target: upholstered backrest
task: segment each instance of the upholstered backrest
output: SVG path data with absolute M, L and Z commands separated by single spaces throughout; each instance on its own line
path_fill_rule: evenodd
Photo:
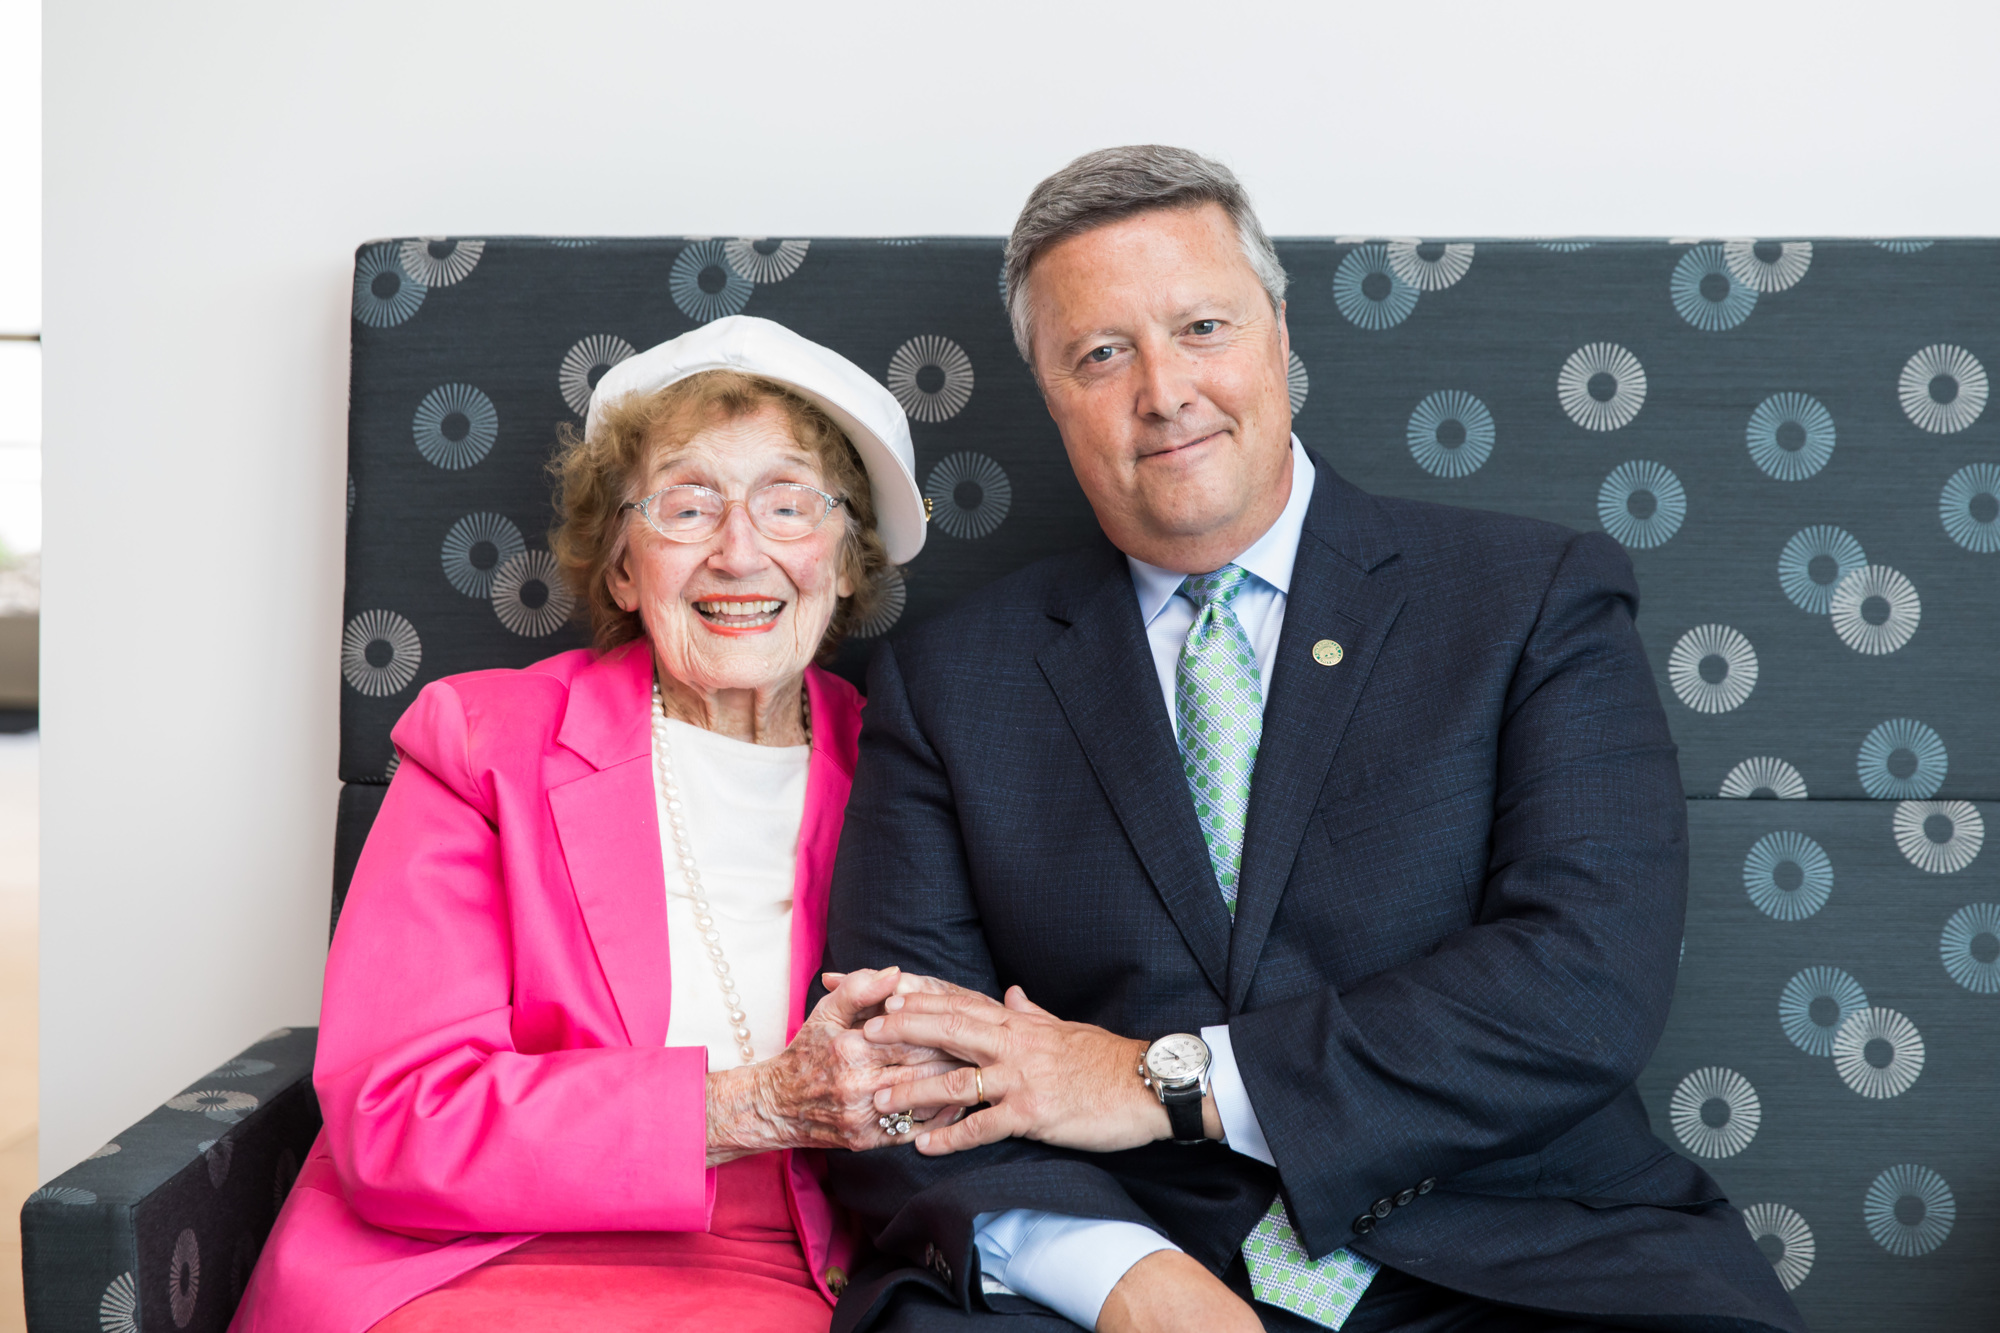
M 1988 411 L 1987 365 L 2000 369 L 2000 245 L 1992 242 L 1506 241 L 1310 240 L 1285 241 L 1297 433 L 1347 478 L 1372 491 L 1526 514 L 1609 533 L 1629 548 L 1645 597 L 1639 625 L 1681 753 L 1694 860 L 1680 991 L 1666 1037 L 1641 1084 L 1659 1134 L 1721 1178 L 1816 1329 L 1990 1327 L 1986 1266 L 2000 1249 L 2000 1152 L 1990 1131 L 2000 1069 L 2000 851 L 1980 852 L 1988 823 L 2000 836 L 2000 406 Z M 459 670 L 524 663 L 579 643 L 547 559 L 548 458 L 560 427 L 577 424 L 594 376 L 615 359 L 726 313 L 762 314 L 835 348 L 883 379 L 911 411 L 920 478 L 938 506 L 931 537 L 870 631 L 931 613 L 1025 562 L 1079 543 L 1093 522 L 1005 325 L 997 238 L 915 240 L 407 240 L 363 246 L 355 286 L 338 895 L 393 764 L 388 728 L 424 682 Z M 871 640 L 845 648 L 839 667 L 858 680 Z

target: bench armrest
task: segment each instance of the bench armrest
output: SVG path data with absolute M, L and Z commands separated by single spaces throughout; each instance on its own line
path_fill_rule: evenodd
M 21 1212 L 27 1326 L 31 1333 L 136 1333 L 140 1328 L 224 1333 L 262 1246 L 321 1124 L 311 1079 L 317 1028 L 275 1031 L 200 1080 L 29 1197 Z

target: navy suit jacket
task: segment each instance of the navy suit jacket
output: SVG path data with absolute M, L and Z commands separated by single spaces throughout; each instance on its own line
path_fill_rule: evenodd
M 1014 982 L 1050 1011 L 1141 1039 L 1228 1022 L 1239 1068 L 1278 1169 L 1212 1144 L 1089 1155 L 1016 1139 L 934 1161 L 902 1148 L 829 1158 L 834 1190 L 873 1230 L 888 1262 L 846 1294 L 838 1324 L 863 1327 L 904 1282 L 921 1282 L 967 1310 L 981 1307 L 971 1221 L 980 1212 L 1019 1207 L 1144 1222 L 1220 1272 L 1278 1189 L 1311 1255 L 1342 1247 L 1432 1282 L 1494 1300 L 1671 1327 L 1801 1330 L 1798 1315 L 1713 1179 L 1655 1139 L 1633 1084 L 1661 1033 L 1675 980 L 1687 878 L 1685 810 L 1674 748 L 1633 622 L 1638 598 L 1628 559 L 1610 539 L 1519 518 L 1369 496 L 1313 456 L 1317 477 L 1293 574 L 1253 781 L 1235 921 L 1224 908 L 1196 819 L 1124 557 L 1107 542 L 1024 569 L 876 651 L 858 765 L 830 900 L 830 967 L 898 965 L 996 995 Z M 1322 639 L 1342 645 L 1340 662 L 1321 666 L 1311 650 Z

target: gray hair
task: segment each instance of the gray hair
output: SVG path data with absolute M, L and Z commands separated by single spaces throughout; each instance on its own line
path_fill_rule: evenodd
M 1159 145 L 1136 145 L 1103 149 L 1079 157 L 1035 186 L 1024 206 L 1006 244 L 1004 273 L 1006 303 L 1017 351 L 1030 365 L 1031 313 L 1026 281 L 1034 260 L 1047 248 L 1067 238 L 1143 212 L 1218 204 L 1227 212 L 1235 228 L 1244 255 L 1277 312 L 1284 299 L 1288 278 L 1241 185 L 1228 167 L 1186 149 Z

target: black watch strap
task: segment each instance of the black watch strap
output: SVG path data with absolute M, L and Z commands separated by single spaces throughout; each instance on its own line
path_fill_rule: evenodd
M 1203 1094 L 1200 1086 L 1180 1091 L 1166 1093 L 1163 1099 L 1169 1118 L 1172 1136 L 1175 1142 L 1185 1144 L 1204 1142 L 1206 1138 L 1202 1114 Z

